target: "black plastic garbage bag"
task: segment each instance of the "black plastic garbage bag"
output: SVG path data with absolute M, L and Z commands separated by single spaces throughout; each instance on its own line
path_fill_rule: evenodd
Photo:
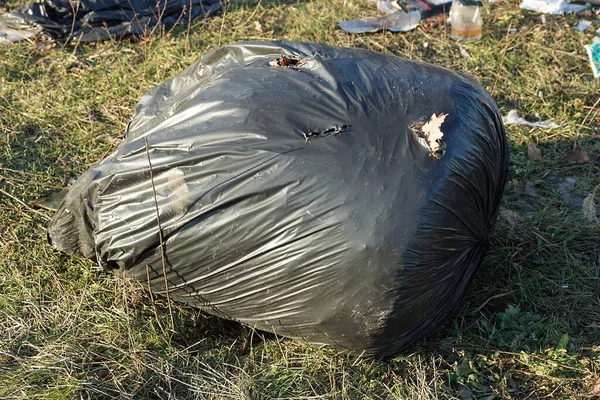
M 227 46 L 208 53 L 176 77 L 151 90 L 141 98 L 123 140 L 113 154 L 81 176 L 66 197 L 49 227 L 49 238 L 56 248 L 95 260 L 100 264 L 146 283 L 149 272 L 153 293 L 166 294 L 162 260 L 171 298 L 202 308 L 208 312 L 284 336 L 380 356 L 390 355 L 425 335 L 435 331 L 456 307 L 483 258 L 507 177 L 508 153 L 504 129 L 494 101 L 471 77 L 439 67 L 369 51 L 289 42 L 253 42 Z M 436 153 L 424 138 L 436 117 L 441 123 Z
M 12 32 L 11 37 L 16 37 L 13 31 L 22 32 L 23 38 L 35 33 L 44 35 L 50 39 L 60 41 L 78 41 L 85 42 L 105 40 L 111 38 L 121 38 L 132 35 L 149 35 L 159 24 L 167 28 L 180 23 L 186 23 L 199 17 L 208 17 L 221 8 L 221 0 L 58 0 L 40 0 L 17 10 L 0 16 L 0 39 L 4 36 L 3 32 Z

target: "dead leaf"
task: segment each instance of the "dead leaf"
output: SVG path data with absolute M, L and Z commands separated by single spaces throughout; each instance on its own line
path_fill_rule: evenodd
M 263 31 L 261 23 L 258 21 L 254 21 L 254 26 L 256 31 L 260 33 L 263 33 Z
M 584 217 L 589 223 L 596 225 L 600 225 L 600 220 L 598 217 L 596 210 L 597 207 L 596 202 L 596 198 L 595 198 L 598 187 L 592 192 L 584 199 L 582 208 Z
M 424 137 L 431 151 L 432 155 L 435 155 L 438 159 L 442 157 L 445 146 L 443 142 L 443 133 L 441 130 L 441 126 L 448 114 L 440 113 L 438 116 L 434 113 L 428 122 L 423 125 L 421 129 L 424 135 Z
M 596 381 L 589 394 L 590 397 L 595 398 L 600 398 L 600 377 L 598 377 L 597 376 Z
M 586 151 L 579 147 L 574 150 L 567 153 L 563 158 L 563 160 L 576 163 L 579 164 L 584 164 L 589 161 L 589 157 Z
M 441 13 L 436 16 L 421 21 L 421 27 L 426 30 L 436 28 L 441 25 L 446 25 L 447 19 L 448 21 L 448 16 L 444 14 Z
M 542 155 L 541 151 L 537 146 L 536 142 L 531 142 L 527 147 L 527 158 L 530 160 L 534 161 L 538 161 L 542 160 Z
M 500 208 L 500 215 L 510 226 L 514 228 L 517 227 L 519 218 L 518 214 L 514 211 L 509 209 L 504 208 Z

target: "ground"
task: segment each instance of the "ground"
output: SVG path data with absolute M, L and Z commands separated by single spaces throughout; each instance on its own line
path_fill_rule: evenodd
M 338 20 L 375 14 L 374 5 L 366 1 L 236 1 L 210 20 L 197 21 L 143 40 L 45 48 L 26 42 L 0 48 L 0 399 L 116 398 L 215 399 L 325 398 L 342 399 L 406 399 L 582 398 L 600 396 L 600 227 L 597 217 L 600 194 L 600 79 L 594 79 L 583 47 L 600 26 L 599 16 L 586 16 L 594 25 L 584 33 L 573 29 L 579 16 L 542 16 L 519 9 L 517 0 L 503 1 L 484 6 L 484 38 L 479 41 L 462 45 L 450 40 L 444 26 L 429 23 L 408 34 L 347 35 L 337 27 Z M 177 304 L 174 310 L 174 332 L 166 331 L 170 317 L 163 299 L 152 300 L 138 285 L 101 271 L 91 262 L 55 252 L 46 242 L 45 227 L 52 212 L 34 205 L 36 200 L 66 187 L 71 179 L 107 155 L 122 136 L 135 104 L 145 91 L 177 73 L 202 54 L 223 44 L 244 40 L 278 38 L 366 48 L 437 64 L 472 74 L 495 98 L 503 115 L 514 109 L 530 120 L 552 119 L 561 126 L 551 130 L 507 125 L 511 157 L 510 177 L 490 252 L 466 296 L 462 307 L 441 329 L 390 361 L 378 362 L 254 332 Z M 9 0 L 8 8 L 26 3 L 20 0 Z M 579 156 L 564 156 L 579 147 Z

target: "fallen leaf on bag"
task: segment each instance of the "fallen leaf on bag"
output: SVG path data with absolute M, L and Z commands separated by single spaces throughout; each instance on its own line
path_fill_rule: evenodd
M 576 163 L 579 164 L 583 164 L 589 161 L 589 157 L 586 151 L 579 147 L 574 150 L 567 153 L 563 158 L 563 160 Z
M 429 147 L 432 155 L 439 159 L 442 157 L 445 149 L 445 143 L 442 142 L 443 137 L 443 133 L 441 130 L 441 126 L 448 114 L 440 113 L 438 116 L 434 113 L 428 122 L 423 125 L 421 129 Z
M 530 160 L 534 161 L 538 161 L 542 160 L 542 155 L 541 151 L 537 146 L 536 142 L 532 142 L 528 144 L 527 149 L 527 158 Z
M 515 228 L 518 224 L 519 217 L 517 213 L 515 211 L 508 209 L 504 208 L 500 208 L 500 215 L 511 227 Z

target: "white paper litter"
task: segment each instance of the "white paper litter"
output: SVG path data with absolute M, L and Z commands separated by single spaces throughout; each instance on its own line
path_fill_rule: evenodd
M 519 116 L 517 110 L 510 110 L 507 116 L 502 117 L 504 125 L 513 124 L 525 125 L 531 127 L 549 129 L 556 128 L 560 126 L 552 121 L 553 120 L 548 120 L 536 122 L 530 122 Z
M 588 29 L 592 24 L 592 21 L 586 20 L 582 20 L 573 28 L 580 31 L 584 31 Z

